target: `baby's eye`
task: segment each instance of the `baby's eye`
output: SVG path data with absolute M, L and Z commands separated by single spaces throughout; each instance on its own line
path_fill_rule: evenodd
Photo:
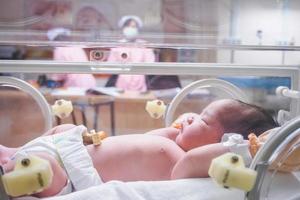
M 206 120 L 206 119 L 201 118 L 203 119 L 202 120 L 207 126 L 208 124 Z

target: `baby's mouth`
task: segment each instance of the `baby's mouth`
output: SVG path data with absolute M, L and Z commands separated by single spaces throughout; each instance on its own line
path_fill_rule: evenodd
M 182 134 L 184 129 L 184 125 L 185 124 L 181 123 L 181 126 L 179 130 L 179 134 Z

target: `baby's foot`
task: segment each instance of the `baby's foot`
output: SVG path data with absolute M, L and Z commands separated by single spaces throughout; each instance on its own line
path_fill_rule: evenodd
M 9 161 L 11 156 L 17 151 L 17 148 L 12 148 L 6 147 L 2 145 L 0 145 L 0 165 L 4 165 L 5 164 Z

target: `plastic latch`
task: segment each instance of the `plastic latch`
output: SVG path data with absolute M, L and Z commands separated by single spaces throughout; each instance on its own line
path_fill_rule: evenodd
M 2 180 L 2 176 L 4 173 L 4 171 L 1 165 L 0 168 L 0 199 L 3 200 L 8 200 L 10 199 L 8 195 L 6 194 Z

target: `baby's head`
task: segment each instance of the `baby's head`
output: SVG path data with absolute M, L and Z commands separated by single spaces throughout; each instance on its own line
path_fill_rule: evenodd
M 253 132 L 258 135 L 271 128 L 278 126 L 271 116 L 264 110 L 262 108 L 239 101 L 230 99 L 226 99 L 222 100 L 218 100 L 211 103 L 199 114 L 192 113 L 186 114 L 175 121 L 183 124 L 180 133 L 175 140 L 177 144 L 187 151 L 193 148 L 213 143 L 219 143 L 224 133 L 238 133 L 243 135 L 246 140 L 249 133 Z
M 220 115 L 220 120 L 223 124 L 225 133 L 231 133 L 229 132 L 238 133 L 243 135 L 244 139 L 247 139 L 249 134 L 252 133 L 259 135 L 266 131 L 279 126 L 277 122 L 273 118 L 266 110 L 260 107 L 250 104 L 245 103 L 241 101 L 232 100 L 232 107 L 229 106 L 224 110 L 223 115 Z

